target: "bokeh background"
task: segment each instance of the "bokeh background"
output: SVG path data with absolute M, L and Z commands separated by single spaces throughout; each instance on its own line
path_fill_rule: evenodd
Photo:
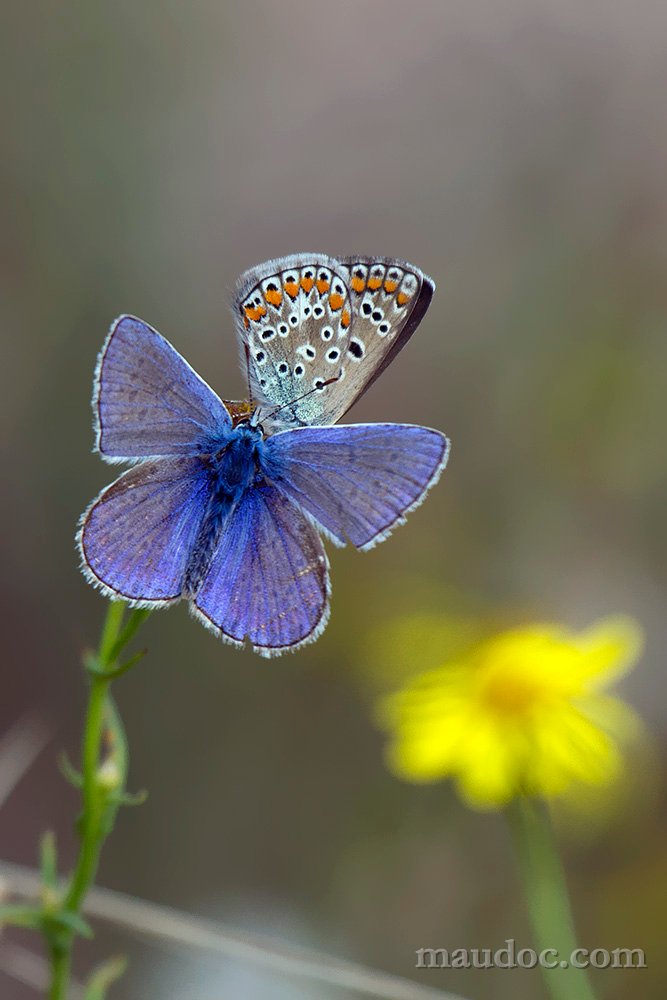
M 55 773 L 56 749 L 75 751 L 84 697 L 79 654 L 97 635 L 105 604 L 79 574 L 72 536 L 81 509 L 111 477 L 93 454 L 89 403 L 93 364 L 110 322 L 120 311 L 138 314 L 163 332 L 227 399 L 244 395 L 227 303 L 238 272 L 267 258 L 299 250 L 393 254 L 418 262 L 438 283 L 434 304 L 408 348 L 354 410 L 349 419 L 415 421 L 442 428 L 454 442 L 450 466 L 428 501 L 389 542 L 368 554 L 333 551 L 333 615 L 324 637 L 298 655 L 267 662 L 218 644 L 180 608 L 156 614 L 144 628 L 151 655 L 116 688 L 132 747 L 132 786 L 151 789 L 147 805 L 123 812 L 102 863 L 101 884 L 299 942 L 483 1000 L 543 997 L 537 971 L 416 972 L 416 947 L 499 947 L 507 937 L 530 941 L 503 817 L 467 812 L 446 784 L 425 789 L 402 786 L 386 773 L 372 711 L 375 694 L 396 681 L 374 656 L 385 628 L 403 614 L 425 613 L 500 625 L 545 618 L 580 627 L 609 612 L 633 613 L 648 633 L 645 657 L 622 690 L 650 725 L 652 747 L 633 769 L 632 795 L 611 821 L 565 825 L 561 836 L 584 945 L 644 947 L 648 970 L 599 972 L 594 981 L 607 999 L 664 997 L 667 975 L 664 941 L 667 807 L 662 776 L 665 747 L 665 458 L 667 334 L 667 9 L 654 0 L 517 0 L 311 1 L 120 0 L 113 4 L 35 2 L 3 5 L 0 44 L 2 133 L 0 258 L 2 351 L 2 730 L 30 710 L 51 726 L 52 742 L 1 812 L 0 857 L 33 865 L 41 830 L 56 828 L 65 865 L 74 857 L 75 794 Z M 194 955 L 171 957 L 100 928 L 95 946 L 78 951 L 79 971 L 114 948 L 130 949 L 133 965 L 114 996 L 171 1000 L 320 998 L 326 991 Z M 0 995 L 7 1000 L 35 996 L 0 973 Z M 406 669 L 420 668 L 419 642 L 406 652 Z

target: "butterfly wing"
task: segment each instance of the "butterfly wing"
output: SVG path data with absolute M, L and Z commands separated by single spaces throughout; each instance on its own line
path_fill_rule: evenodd
M 131 316 L 122 316 L 114 323 L 99 356 L 93 397 L 96 431 L 96 448 L 104 459 L 111 462 L 130 461 L 159 456 L 193 455 L 205 452 L 211 439 L 217 439 L 231 427 L 231 420 L 221 400 L 167 341 L 147 324 Z
M 148 461 L 131 469 L 100 494 L 83 516 L 77 538 L 82 559 L 82 567 L 88 578 L 110 598 L 121 598 L 143 606 L 162 606 L 173 602 L 181 596 L 188 567 L 211 495 L 211 482 L 205 463 L 197 458 L 186 457 Z
M 324 627 L 328 616 L 329 583 L 327 558 L 316 529 L 290 500 L 270 484 L 262 482 L 248 489 L 224 526 L 208 570 L 193 601 L 192 612 L 218 635 L 240 647 L 247 637 L 256 652 L 269 657 L 316 639 Z
M 301 254 L 269 261 L 241 276 L 234 305 L 237 331 L 246 355 L 253 396 L 266 404 L 260 419 L 272 431 L 291 426 L 328 425 L 337 422 L 391 361 L 413 333 L 429 305 L 434 289 L 433 281 L 411 264 L 391 258 L 334 258 L 319 254 Z M 267 412 L 284 406 L 272 419 Z
M 360 424 L 335 427 L 299 428 L 278 433 L 266 441 L 264 466 L 266 474 L 285 494 L 302 508 L 341 545 L 348 539 L 358 548 L 367 549 L 386 538 L 394 526 L 403 522 L 407 513 L 422 502 L 428 490 L 437 480 L 448 459 L 449 441 L 441 432 L 418 426 L 395 424 Z
M 358 390 L 348 408 L 363 394 L 393 360 L 414 333 L 430 305 L 435 289 L 433 280 L 413 265 L 399 259 L 352 257 L 342 260 L 341 272 L 347 280 L 351 298 L 352 320 L 348 357 L 353 367 L 358 366 L 361 375 L 353 377 Z

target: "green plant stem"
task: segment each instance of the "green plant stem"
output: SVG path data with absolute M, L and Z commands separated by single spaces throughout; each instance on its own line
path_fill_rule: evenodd
M 70 979 L 71 965 L 71 948 L 64 945 L 58 946 L 54 943 L 50 946 L 51 969 L 51 980 L 49 992 L 49 1000 L 59 1000 L 67 997 Z
M 77 912 L 87 889 L 95 877 L 102 843 L 101 814 L 105 808 L 104 795 L 99 787 L 97 772 L 103 733 L 107 697 L 110 682 L 102 676 L 92 676 L 85 727 L 82 757 L 83 799 L 83 809 L 81 819 L 81 844 L 76 866 L 64 902 L 64 909 Z
M 552 1000 L 596 1000 L 586 972 L 570 964 L 570 957 L 577 948 L 577 944 L 571 908 L 562 865 L 555 841 L 553 830 L 546 808 L 540 803 L 528 798 L 514 800 L 507 812 L 523 884 L 528 912 L 538 951 L 550 950 L 549 961 L 556 949 L 559 961 L 568 961 L 568 967 L 558 966 L 552 969 L 541 966 L 546 987 Z
M 118 602 L 110 602 L 97 654 L 89 659 L 90 688 L 83 735 L 81 771 L 82 811 L 79 820 L 80 846 L 77 861 L 66 891 L 58 903 L 50 905 L 45 915 L 44 932 L 48 940 L 51 966 L 50 1000 L 67 1000 L 70 981 L 72 951 L 75 937 L 83 931 L 80 911 L 87 892 L 95 879 L 102 847 L 113 826 L 116 813 L 123 800 L 127 768 L 126 744 L 119 717 L 109 695 L 111 681 L 117 674 L 117 659 L 149 612 L 133 611 L 124 627 L 125 604 Z M 111 777 L 101 771 L 102 759 L 105 752 L 107 761 L 112 763 Z

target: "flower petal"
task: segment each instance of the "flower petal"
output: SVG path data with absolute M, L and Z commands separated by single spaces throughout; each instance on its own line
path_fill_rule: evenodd
M 641 655 L 644 643 L 643 631 L 638 622 L 629 617 L 617 616 L 602 620 L 577 637 L 577 644 L 583 655 L 581 665 L 581 679 L 595 686 L 606 686 L 632 669 Z
M 512 740 L 506 740 L 507 733 L 503 734 L 502 727 L 490 723 L 483 726 L 477 725 L 470 730 L 469 738 L 465 746 L 465 758 L 459 762 L 459 770 L 457 783 L 460 794 L 467 804 L 478 809 L 498 809 L 507 804 L 520 790 L 518 765 L 520 766 Z
M 452 774 L 458 759 L 460 743 L 469 729 L 467 718 L 463 712 L 452 712 L 446 719 L 438 720 L 432 725 L 406 726 L 401 728 L 386 750 L 386 762 L 390 771 L 402 779 L 420 783 L 437 781 Z
M 533 793 L 548 796 L 562 793 L 573 781 L 593 785 L 605 785 L 615 780 L 619 771 L 621 760 L 617 745 L 608 734 L 573 706 L 566 704 L 552 710 L 549 718 L 545 718 L 542 725 L 538 728 L 530 778 Z

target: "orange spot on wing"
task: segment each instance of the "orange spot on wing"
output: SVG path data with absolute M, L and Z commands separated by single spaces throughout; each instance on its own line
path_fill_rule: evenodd
M 345 309 L 342 314 L 340 322 L 342 327 L 345 328 L 349 327 L 351 319 L 349 310 Z
M 248 329 L 250 325 L 250 321 L 246 315 L 244 315 L 243 318 L 244 325 L 245 329 Z
M 351 286 L 353 290 L 357 293 L 363 292 L 366 286 L 364 277 L 353 276 L 351 282 Z
M 320 295 L 324 295 L 328 291 L 330 286 L 330 282 L 324 279 L 319 279 L 316 283 L 317 289 Z
M 334 293 L 329 296 L 329 304 L 332 311 L 338 311 L 342 307 L 344 299 L 341 295 Z
M 389 280 L 385 280 L 384 285 L 384 290 L 387 294 L 391 294 L 396 291 L 397 285 L 396 281 Z
M 299 290 L 299 286 L 294 278 L 287 279 L 284 287 L 285 291 L 290 297 L 291 299 L 295 299 L 298 294 Z
M 368 281 L 368 288 L 373 291 L 379 289 L 382 283 L 381 278 L 377 277 L 371 277 Z
M 265 297 L 267 302 L 273 306 L 277 307 L 281 305 L 282 299 L 282 293 L 277 289 L 273 290 L 267 290 Z
M 257 322 L 261 317 L 265 315 L 267 310 L 261 305 L 257 307 L 249 306 L 245 306 L 245 313 L 247 318 L 253 322 Z
M 404 292 L 399 292 L 396 298 L 397 304 L 401 306 L 405 305 L 410 299 L 412 297 Z
M 301 286 L 307 296 L 309 294 L 314 284 L 314 280 L 311 278 L 302 277 L 301 282 Z

